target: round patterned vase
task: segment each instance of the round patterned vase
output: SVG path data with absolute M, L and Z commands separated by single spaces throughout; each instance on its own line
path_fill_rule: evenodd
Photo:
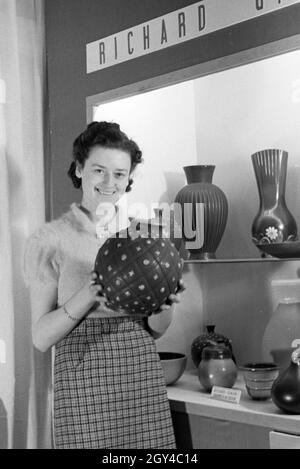
M 288 152 L 277 149 L 268 149 L 257 152 L 251 155 L 253 165 L 259 194 L 260 203 L 259 210 L 252 224 L 252 239 L 256 245 L 270 243 L 278 243 L 286 241 L 295 241 L 297 238 L 297 227 L 296 222 L 293 216 L 286 206 L 285 195 Z
M 132 224 L 127 230 L 123 230 L 107 240 L 99 250 L 95 262 L 94 270 L 99 274 L 99 281 L 103 288 L 102 293 L 106 295 L 108 301 L 106 305 L 116 310 L 120 309 L 130 315 L 137 316 L 147 316 L 153 313 L 158 313 L 160 306 L 168 301 L 168 297 L 176 292 L 182 275 L 183 263 L 176 248 L 170 240 L 161 236 L 161 226 L 145 222 L 138 222 L 138 229 Z
M 190 253 L 190 259 L 214 259 L 216 250 L 221 240 L 226 226 L 228 214 L 228 204 L 226 196 L 221 189 L 212 183 L 213 174 L 215 169 L 214 165 L 195 165 L 183 167 L 185 172 L 188 184 L 179 191 L 175 198 L 175 212 L 177 219 L 182 225 L 183 237 L 186 247 Z

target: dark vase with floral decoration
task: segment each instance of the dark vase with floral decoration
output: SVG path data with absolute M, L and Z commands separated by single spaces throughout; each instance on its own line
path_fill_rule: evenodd
M 285 198 L 288 152 L 277 149 L 267 149 L 255 153 L 251 156 L 258 188 L 259 196 L 259 210 L 252 224 L 252 239 L 259 249 L 259 244 L 279 243 L 293 241 L 297 241 L 297 225 L 293 216 L 287 207 Z

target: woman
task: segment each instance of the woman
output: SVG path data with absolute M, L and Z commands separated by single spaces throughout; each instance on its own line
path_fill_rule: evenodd
M 68 173 L 75 187 L 82 190 L 81 204 L 72 204 L 69 211 L 56 220 L 46 224 L 30 237 L 25 254 L 25 275 L 30 288 L 33 322 L 33 343 L 39 350 L 45 351 L 55 345 L 54 382 L 54 433 L 56 448 L 176 448 L 164 379 L 154 340 L 161 335 L 171 322 L 172 308 L 163 304 L 160 312 L 147 318 L 131 318 L 122 311 L 114 311 L 106 307 L 96 273 L 92 271 L 97 252 L 110 234 L 108 222 L 105 227 L 96 213 L 100 203 L 113 204 L 116 208 L 116 218 L 120 213 L 119 201 L 123 194 L 131 189 L 133 169 L 142 161 L 142 154 L 137 145 L 121 131 L 118 124 L 93 121 L 75 141 L 73 147 L 73 161 Z M 180 294 L 169 297 L 171 303 L 178 302 Z M 179 290 L 184 288 L 180 281 Z

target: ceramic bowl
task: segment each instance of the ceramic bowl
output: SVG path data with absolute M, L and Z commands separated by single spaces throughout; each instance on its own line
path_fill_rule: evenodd
M 259 400 L 269 399 L 271 396 L 271 390 L 273 383 L 277 378 L 279 374 L 279 367 L 275 363 L 271 362 L 251 362 L 253 363 L 248 363 L 240 367 L 243 372 L 245 382 L 247 391 L 249 395 L 252 399 Z
M 175 383 L 179 379 L 183 373 L 186 367 L 187 361 L 187 356 L 181 353 L 173 352 L 159 352 L 159 355 L 161 362 L 164 374 L 166 385 L 170 385 Z

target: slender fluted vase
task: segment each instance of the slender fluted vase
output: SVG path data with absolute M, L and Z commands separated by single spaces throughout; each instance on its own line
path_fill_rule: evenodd
M 259 210 L 252 224 L 252 238 L 255 244 L 278 243 L 288 241 L 295 241 L 297 238 L 297 228 L 296 221 L 286 205 L 285 196 L 287 167 L 288 153 L 285 151 L 277 149 L 270 149 L 256 152 L 251 156 L 258 188 L 259 196 Z
M 177 211 L 177 217 L 182 225 L 183 237 L 186 247 L 190 253 L 190 259 L 213 259 L 216 257 L 215 252 L 219 245 L 225 229 L 228 215 L 228 204 L 227 199 L 223 191 L 217 186 L 212 183 L 213 174 L 215 169 L 214 165 L 194 165 L 183 167 L 185 172 L 188 184 L 179 191 L 175 198 L 175 209 L 181 206 L 180 217 Z

